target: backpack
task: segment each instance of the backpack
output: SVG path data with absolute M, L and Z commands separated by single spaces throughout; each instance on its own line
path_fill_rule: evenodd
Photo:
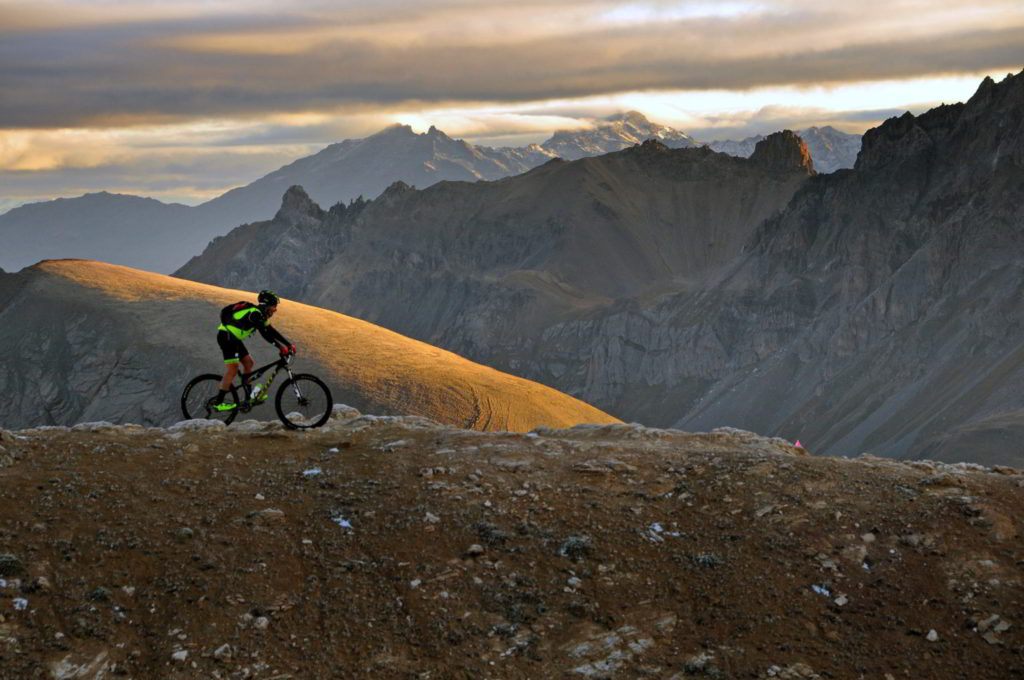
M 255 306 L 246 301 L 238 301 L 240 302 L 230 304 L 222 308 L 220 315 L 221 323 L 227 325 L 232 325 L 236 322 L 233 317 L 234 313 L 245 308 Z

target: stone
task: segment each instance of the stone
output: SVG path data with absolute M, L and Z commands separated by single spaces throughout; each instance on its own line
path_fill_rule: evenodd
M 283 521 L 285 518 L 285 514 L 282 510 L 274 508 L 267 508 L 260 510 L 251 512 L 248 517 L 264 523 L 275 523 Z
M 18 575 L 24 571 L 24 566 L 21 560 L 14 554 L 5 553 L 0 555 L 0 577 L 9 577 Z

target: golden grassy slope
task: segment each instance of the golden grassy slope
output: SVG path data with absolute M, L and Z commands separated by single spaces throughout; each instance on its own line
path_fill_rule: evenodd
M 452 425 L 482 430 L 527 431 L 539 426 L 566 427 L 581 423 L 612 423 L 621 421 L 583 402 L 548 387 L 477 364 L 452 353 L 345 315 L 283 299 L 273 324 L 300 349 L 297 371 L 318 373 L 333 388 L 338 386 L 394 413 L 419 415 Z M 255 293 L 212 286 L 115 265 L 83 260 L 52 260 L 36 265 L 41 271 L 71 283 L 97 290 L 113 300 L 128 303 L 141 314 L 159 307 L 162 323 L 173 328 L 175 315 L 181 315 L 181 328 L 194 327 L 197 314 L 209 321 L 211 338 L 203 338 L 202 352 L 213 353 L 215 349 L 210 342 L 220 306 L 242 299 L 255 300 Z M 264 342 L 254 336 L 249 350 Z M 309 366 L 310 358 L 318 366 Z

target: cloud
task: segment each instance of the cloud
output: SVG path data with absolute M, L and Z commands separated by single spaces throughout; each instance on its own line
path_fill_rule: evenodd
M 0 0 L 0 210 L 14 202 L 105 189 L 196 203 L 344 138 L 364 137 L 395 121 L 421 130 L 433 124 L 453 136 L 491 145 L 520 145 L 544 139 L 555 130 L 590 125 L 595 118 L 634 108 L 703 140 L 742 137 L 788 127 L 831 124 L 855 132 L 903 108 L 920 111 L 935 97 L 914 89 L 927 76 L 971 74 L 1018 71 L 1024 63 L 1024 6 L 1017 0 L 992 0 L 968 4 L 950 0 L 860 0 L 856 3 L 785 0 L 682 1 L 678 0 L 415 0 L 295 0 L 183 0 L 179 3 L 121 0 Z M 891 80 L 886 96 L 853 87 L 857 82 Z
M 285 11 L 258 2 L 250 14 L 237 11 L 246 3 L 214 3 L 214 15 L 176 13 L 149 19 L 139 3 L 101 3 L 101 9 L 133 8 L 132 21 L 45 27 L 9 32 L 0 42 L 0 125 L 17 128 L 128 124 L 219 116 L 260 116 L 283 111 L 399 109 L 422 103 L 481 102 L 513 103 L 641 90 L 747 89 L 769 85 L 806 85 L 990 70 L 1024 65 L 1024 5 L 996 2 L 965 8 L 959 3 L 880 2 L 865 0 L 850 10 L 843 4 L 781 2 L 727 3 L 728 14 L 700 12 L 710 3 L 622 2 L 391 2 L 367 6 L 362 3 L 299 3 Z

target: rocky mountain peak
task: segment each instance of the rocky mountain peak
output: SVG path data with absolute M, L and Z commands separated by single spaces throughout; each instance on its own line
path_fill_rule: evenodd
M 1024 104 L 1024 70 L 1017 74 L 1008 74 L 1004 80 L 997 83 L 987 76 L 982 82 L 975 93 L 965 105 L 964 116 L 969 120 L 985 115 L 997 116 L 1001 122 L 1000 127 L 1006 127 L 1016 121 L 1020 121 L 1019 112 Z
M 414 192 L 416 188 L 400 180 L 394 182 L 387 187 L 373 203 L 385 204 L 397 198 L 410 192 Z
M 370 137 L 395 136 L 409 136 L 415 134 L 410 125 L 395 123 L 388 126 Z
M 980 160 L 994 154 L 998 157 L 1020 148 L 1020 137 L 1023 133 L 1020 112 L 1024 107 L 1024 71 L 1016 75 L 1010 74 L 999 84 L 986 76 L 972 97 L 965 103 L 939 106 L 916 117 L 908 111 L 901 116 L 888 119 L 881 125 L 866 132 L 855 167 L 859 170 L 875 169 L 912 158 L 935 149 L 949 149 L 954 145 L 964 146 L 959 151 L 966 158 Z
M 451 142 L 452 138 L 444 132 L 440 130 L 435 126 L 431 125 L 426 133 L 427 137 L 434 139 L 447 140 Z
M 312 218 L 316 220 L 322 220 L 325 214 L 318 204 L 311 199 L 302 186 L 292 185 L 284 194 L 280 208 L 275 216 L 275 220 L 281 221 L 294 222 L 300 221 L 305 218 Z
M 779 170 L 788 171 L 799 169 L 803 169 L 809 174 L 814 174 L 813 162 L 806 143 L 800 136 L 789 129 L 772 134 L 757 143 L 751 159 L 763 167 Z

